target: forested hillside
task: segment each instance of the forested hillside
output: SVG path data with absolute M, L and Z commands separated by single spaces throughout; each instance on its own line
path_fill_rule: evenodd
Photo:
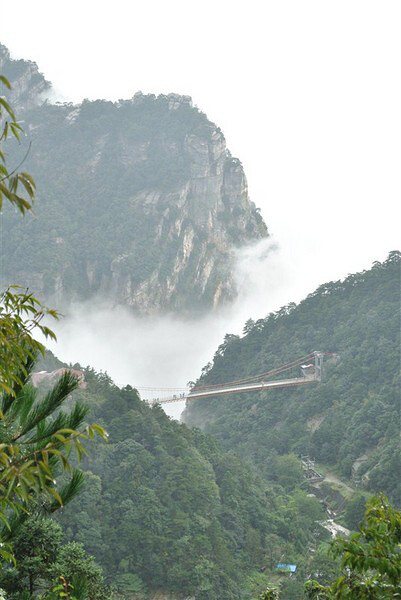
M 298 305 L 290 304 L 256 322 L 248 321 L 242 338 L 228 334 L 201 378 L 201 383 L 219 383 L 267 371 L 271 367 L 279 366 L 314 350 L 336 353 L 326 360 L 322 382 L 306 387 L 194 400 L 186 409 L 185 422 L 199 426 L 219 439 L 224 448 L 236 450 L 259 467 L 261 473 L 269 478 L 278 479 L 277 460 L 287 453 L 307 454 L 368 490 L 386 492 L 396 503 L 401 504 L 400 471 L 400 252 L 391 252 L 386 262 L 374 264 L 371 270 L 351 275 L 344 280 L 324 284 Z
M 319 502 L 294 486 L 302 475 L 289 470 L 280 485 L 270 485 L 258 476 L 250 464 L 243 461 L 231 452 L 225 452 L 213 438 L 170 419 L 159 406 L 151 407 L 142 402 L 133 388 L 118 389 L 105 374 L 98 374 L 87 367 L 84 374 L 88 387 L 75 392 L 75 397 L 85 401 L 91 408 L 91 417 L 107 427 L 110 437 L 110 444 L 98 444 L 85 465 L 87 481 L 84 491 L 58 517 L 63 526 L 67 540 L 81 542 L 103 568 L 107 582 L 125 595 L 136 592 L 135 598 L 152 598 L 156 592 L 171 593 L 173 598 L 195 597 L 200 600 L 243 599 L 256 597 L 264 588 L 274 572 L 275 562 L 282 557 L 289 561 L 296 561 L 301 571 L 306 557 L 308 545 L 329 535 L 315 521 L 325 517 Z M 39 367 L 58 368 L 61 363 L 48 357 Z
M 11 60 L 5 47 L 0 45 L 0 67 L 13 86 L 9 95 L 26 132 L 20 144 L 8 145 L 8 160 L 11 165 L 22 163 L 35 180 L 38 192 L 33 214 L 22 220 L 12 209 L 4 211 L 1 284 L 19 281 L 55 307 L 97 296 L 103 301 L 128 305 L 140 313 L 151 314 L 166 311 L 193 312 L 211 309 L 234 298 L 236 294 L 233 272 L 234 250 L 240 246 L 267 236 L 266 226 L 248 195 L 246 178 L 240 161 L 230 155 L 222 131 L 193 105 L 190 97 L 175 94 L 159 95 L 136 93 L 133 98 L 116 102 L 86 100 L 77 105 L 45 102 L 42 95 L 49 86 L 33 62 Z

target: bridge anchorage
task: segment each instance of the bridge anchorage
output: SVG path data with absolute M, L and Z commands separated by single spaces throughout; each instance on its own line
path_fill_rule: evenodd
M 162 404 L 183 401 L 190 401 L 195 399 L 220 396 L 224 394 L 230 394 L 246 392 L 258 392 L 273 389 L 305 385 L 322 381 L 323 358 L 326 353 L 315 351 L 307 355 L 264 373 L 237 380 L 219 384 L 203 385 L 196 385 L 191 388 L 137 388 L 142 397 L 153 392 L 154 397 L 145 399 L 149 404 Z M 295 372 L 295 376 L 281 377 L 290 371 Z

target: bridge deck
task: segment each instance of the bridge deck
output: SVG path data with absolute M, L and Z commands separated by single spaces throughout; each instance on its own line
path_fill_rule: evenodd
M 196 390 L 192 391 L 184 396 L 175 396 L 162 398 L 155 401 L 151 401 L 151 403 L 169 403 L 202 398 L 220 396 L 224 394 L 231 394 L 254 391 L 261 391 L 269 389 L 289 387 L 313 383 L 320 380 L 316 377 L 301 377 L 281 380 L 260 382 L 256 383 L 245 384 L 227 387 L 219 387 L 207 389 Z

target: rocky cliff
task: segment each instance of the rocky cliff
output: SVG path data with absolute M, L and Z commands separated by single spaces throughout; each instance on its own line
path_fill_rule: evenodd
M 45 92 L 50 88 L 50 84 L 38 70 L 36 63 L 25 60 L 12 60 L 8 49 L 0 43 L 0 73 L 9 79 L 13 84 L 12 90 L 7 92 L 8 98 L 15 110 L 21 110 L 35 106 L 43 102 Z M 2 90 L 1 94 L 5 93 Z
M 3 47 L 0 62 L 13 84 L 13 101 L 19 108 L 27 136 L 22 147 L 9 148 L 9 160 L 17 163 L 30 142 L 31 150 L 24 166 L 36 179 L 38 191 L 34 214 L 22 220 L 10 210 L 3 213 L 3 284 L 17 281 L 34 289 L 41 297 L 58 306 L 99 295 L 112 301 L 130 306 L 140 313 L 147 314 L 169 311 L 189 312 L 214 308 L 233 299 L 236 293 L 233 275 L 234 249 L 267 235 L 266 226 L 248 195 L 246 178 L 240 161 L 230 156 L 222 131 L 194 106 L 188 96 L 136 94 L 132 99 L 118 102 L 86 101 L 79 105 L 65 104 L 52 105 L 40 100 L 47 84 L 33 63 L 10 60 Z

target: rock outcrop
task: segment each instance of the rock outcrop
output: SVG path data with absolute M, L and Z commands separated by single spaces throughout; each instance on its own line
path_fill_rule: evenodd
M 0 73 L 12 81 L 12 90 L 7 93 L 10 102 L 15 110 L 21 110 L 35 106 L 39 104 L 43 101 L 44 93 L 50 88 L 50 84 L 38 70 L 36 63 L 24 60 L 11 60 L 9 51 L 4 45 L 0 44 Z
M 37 179 L 38 195 L 34 217 L 29 216 L 22 220 L 9 210 L 3 217 L 3 283 L 16 282 L 31 287 L 40 297 L 60 307 L 72 301 L 100 296 L 113 302 L 130 306 L 141 314 L 175 311 L 187 313 L 212 309 L 232 300 L 236 294 L 233 273 L 234 249 L 267 236 L 267 229 L 255 206 L 249 199 L 246 178 L 240 161 L 230 155 L 222 131 L 192 104 L 191 97 L 174 94 L 154 96 L 137 93 L 131 100 L 115 102 L 85 101 L 81 105 L 37 103 L 39 90 L 47 83 L 42 77 L 40 87 L 36 65 L 19 61 L 27 65 L 20 78 L 13 81 L 15 99 L 21 111 L 21 101 L 27 98 L 23 115 L 27 136 L 33 144 L 25 168 Z M 11 151 L 11 157 L 17 162 L 19 148 Z

